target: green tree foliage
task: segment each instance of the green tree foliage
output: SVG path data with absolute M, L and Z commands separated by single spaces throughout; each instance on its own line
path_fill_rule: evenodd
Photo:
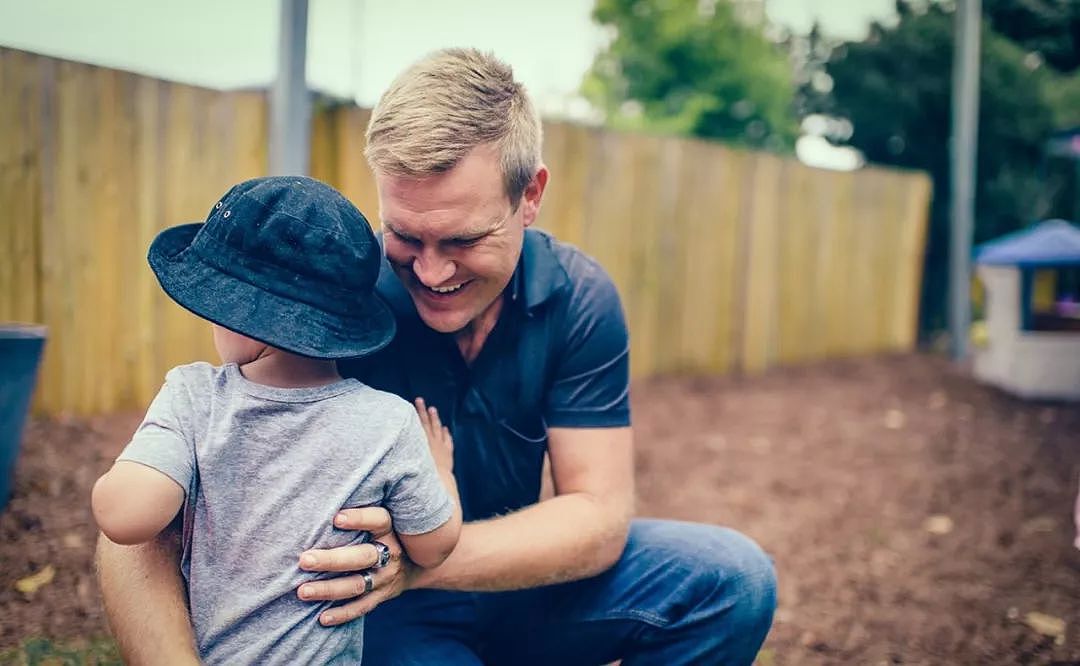
M 1070 179 L 1049 173 L 1044 156 L 1045 141 L 1054 130 L 1080 122 L 1080 92 L 1075 73 L 1077 55 L 1073 37 L 1080 5 L 1074 0 L 985 0 L 982 36 L 975 242 L 981 242 L 1050 215 L 1071 216 L 1071 197 L 1060 196 Z M 800 95 L 803 111 L 828 113 L 851 120 L 854 130 L 849 143 L 863 151 L 869 161 L 930 171 L 935 185 L 923 294 L 923 328 L 935 330 L 944 327 L 948 260 L 949 159 L 954 8 L 951 3 L 897 0 L 898 23 L 890 26 L 874 24 L 866 40 L 836 45 L 822 66 L 834 83 L 830 91 L 821 94 L 804 85 Z M 1047 24 L 1047 17 L 1062 17 L 1071 11 L 1073 29 Z M 1049 62 L 1060 64 L 1064 71 L 1048 66 Z
M 1072 73 L 1080 66 L 1080 3 L 1076 0 L 983 0 L 983 9 L 994 31 L 1016 43 L 1026 51 L 1038 53 L 1049 66 L 1060 72 Z
M 765 38 L 760 27 L 737 20 L 731 4 L 724 0 L 597 0 L 593 15 L 595 21 L 613 31 L 613 39 L 595 61 L 583 85 L 584 95 L 605 114 L 609 124 L 619 128 L 641 129 L 711 138 L 750 146 L 783 149 L 791 146 L 798 130 L 792 107 L 793 88 L 790 68 L 785 54 Z

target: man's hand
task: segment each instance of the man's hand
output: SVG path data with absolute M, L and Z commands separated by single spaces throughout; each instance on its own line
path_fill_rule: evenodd
M 300 555 L 300 568 L 307 571 L 330 572 L 356 572 L 352 575 L 305 583 L 298 588 L 298 598 L 307 601 L 331 601 L 353 600 L 348 603 L 323 611 L 319 621 L 326 626 L 343 624 L 366 615 L 381 603 L 397 596 L 411 587 L 415 577 L 416 567 L 402 555 L 402 548 L 392 528 L 390 513 L 381 507 L 342 509 L 334 518 L 334 525 L 340 529 L 372 532 L 373 540 L 387 545 L 391 556 L 389 562 L 383 568 L 375 568 L 379 559 L 379 550 L 371 543 L 326 550 L 309 550 Z M 371 591 L 366 593 L 365 573 L 371 576 L 373 584 Z

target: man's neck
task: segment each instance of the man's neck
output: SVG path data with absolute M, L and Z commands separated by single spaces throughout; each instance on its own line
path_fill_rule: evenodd
M 504 296 L 500 295 L 486 310 L 463 329 L 455 334 L 455 341 L 466 364 L 471 365 L 478 355 L 498 320 L 503 304 Z

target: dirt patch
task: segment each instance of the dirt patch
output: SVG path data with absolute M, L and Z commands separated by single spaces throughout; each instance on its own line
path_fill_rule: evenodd
M 24 638 L 40 636 L 67 638 L 103 635 L 107 631 L 93 572 L 93 549 L 98 534 L 89 509 L 90 488 L 98 476 L 106 470 L 139 421 L 139 415 L 129 414 L 105 418 L 45 420 L 33 419 L 27 425 L 17 469 L 13 495 L 0 519 L 0 647 L 12 646 Z M 52 565 L 56 577 L 30 596 L 19 592 L 14 587 L 16 580 L 39 572 Z
M 727 524 L 752 535 L 775 557 L 780 576 L 780 609 L 760 664 L 895 664 L 1080 662 L 1080 552 L 1072 547 L 1072 509 L 1080 467 L 1080 406 L 1025 403 L 977 385 L 938 358 L 901 356 L 785 370 L 754 379 L 658 380 L 634 386 L 641 514 Z M 73 421 L 35 420 L 28 426 L 13 498 L 0 520 L 0 649 L 33 635 L 64 639 L 98 636 L 107 631 L 91 571 L 95 532 L 87 505 L 88 489 L 137 424 L 137 414 Z M 14 590 L 14 582 L 49 565 L 56 569 L 55 579 L 30 597 Z M 1064 640 L 1038 632 L 1057 629 L 1027 615 L 1036 611 L 1065 622 Z

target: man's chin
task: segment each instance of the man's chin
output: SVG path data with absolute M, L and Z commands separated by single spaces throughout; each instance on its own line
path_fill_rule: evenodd
M 468 322 L 467 318 L 457 312 L 434 312 L 422 305 L 418 305 L 417 311 L 423 323 L 434 331 L 445 334 L 451 334 L 459 332 L 467 326 Z

